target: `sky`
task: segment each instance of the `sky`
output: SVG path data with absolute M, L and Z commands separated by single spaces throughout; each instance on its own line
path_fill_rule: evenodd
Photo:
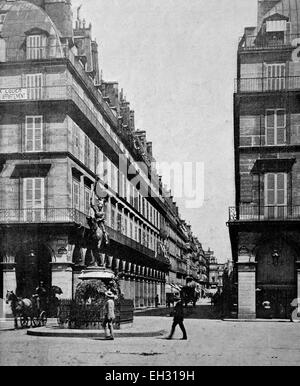
M 236 55 L 238 40 L 243 34 L 244 26 L 256 26 L 257 0 L 72 0 L 75 17 L 76 7 L 82 4 L 81 17 L 92 23 L 92 33 L 99 45 L 100 67 L 103 71 L 103 80 L 118 82 L 135 113 L 136 129 L 147 130 L 147 140 L 153 142 L 153 154 L 158 162 L 196 162 L 204 164 L 204 177 L 203 182 L 204 200 L 200 208 L 187 208 L 186 201 L 182 198 L 176 198 L 182 218 L 192 225 L 192 230 L 199 239 L 205 249 L 211 248 L 221 263 L 231 259 L 231 250 L 228 229 L 225 224 L 228 219 L 228 207 L 235 205 L 233 129 L 233 87 L 236 74 Z

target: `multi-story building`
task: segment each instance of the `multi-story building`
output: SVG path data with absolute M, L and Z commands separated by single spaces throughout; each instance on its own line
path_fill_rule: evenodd
M 64 297 L 69 298 L 73 296 L 81 271 L 85 266 L 87 248 L 81 243 L 83 231 L 88 228 L 86 218 L 90 213 L 90 202 L 97 179 L 108 196 L 106 211 L 106 223 L 110 241 L 105 251 L 107 267 L 121 273 L 121 288 L 126 298 L 132 298 L 136 307 L 154 305 L 155 295 L 159 295 L 161 304 L 165 304 L 165 284 L 171 260 L 176 259 L 176 278 L 186 276 L 186 235 L 179 225 L 182 221 L 171 198 L 167 196 L 153 165 L 152 143 L 146 141 L 146 133 L 135 129 L 134 112 L 120 91 L 116 82 L 105 82 L 99 74 L 98 45 L 92 38 L 91 26 L 80 18 L 79 11 L 74 26 L 70 0 L 46 0 L 12 1 L 0 1 L 0 210 L 1 298 L 7 290 L 16 290 L 19 296 L 30 296 L 41 279 L 47 288 L 55 284 L 62 288 Z
M 229 229 L 230 233 L 235 273 L 238 284 L 238 317 L 243 318 L 254 318 L 263 315 L 262 303 L 266 300 L 271 302 L 273 316 L 284 318 L 288 316 L 290 302 L 300 294 L 300 167 L 300 43 L 300 1 L 296 0 L 258 1 L 258 18 L 256 27 L 246 28 L 238 47 L 237 60 L 238 65 L 236 87 L 234 97 L 235 176 L 236 192 L 236 207 L 230 209 Z
M 224 264 L 218 263 L 217 259 L 214 255 L 214 251 L 213 251 L 209 248 L 206 252 L 206 254 L 208 262 L 208 285 L 209 289 L 215 289 L 219 288 L 222 289 L 223 285 L 223 278 Z

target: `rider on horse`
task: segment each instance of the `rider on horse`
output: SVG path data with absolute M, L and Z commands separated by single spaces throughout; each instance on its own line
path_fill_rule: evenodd
M 107 198 L 101 197 L 100 198 L 96 192 L 96 184 L 95 186 L 95 187 L 96 204 L 93 203 L 93 199 L 91 196 L 90 203 L 92 210 L 93 208 L 94 213 L 94 217 L 98 226 L 102 231 L 104 236 L 106 245 L 108 245 L 109 242 L 108 235 L 105 228 L 105 205 Z

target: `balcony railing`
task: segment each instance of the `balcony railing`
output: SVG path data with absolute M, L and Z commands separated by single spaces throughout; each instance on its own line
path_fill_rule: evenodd
M 33 209 L 30 208 L 26 209 L 0 209 L 0 225 L 13 224 L 72 224 L 76 223 L 86 227 L 88 227 L 86 217 L 88 216 L 76 209 L 70 208 L 47 208 Z M 106 226 L 107 231 L 111 239 L 121 244 L 137 251 L 153 259 L 160 261 L 165 264 L 169 263 L 161 253 L 156 255 L 154 251 L 135 241 L 108 226 Z
M 111 132 L 102 125 L 100 118 L 95 107 L 87 101 L 73 85 L 62 85 L 60 86 L 52 86 L 30 87 L 8 88 L 4 87 L 0 88 L 0 103 L 3 103 L 20 101 L 24 102 L 29 101 L 66 101 L 68 100 L 73 102 L 82 113 L 98 131 L 109 145 L 116 150 L 117 153 L 121 153 L 119 146 Z
M 292 77 L 277 77 L 245 78 L 235 79 L 235 93 L 260 92 L 278 92 L 293 91 L 300 90 L 300 76 L 296 76 Z
M 245 36 L 240 39 L 239 50 L 242 51 L 249 51 L 267 49 L 281 49 L 291 47 L 293 47 L 294 43 L 300 38 L 300 34 L 290 34 L 292 35 L 287 35 L 282 38 L 274 38 L 273 36 L 269 36 L 265 35 L 265 36 L 259 35 L 261 36 L 253 35 Z
M 89 90 L 93 94 L 94 98 L 98 101 L 102 108 L 110 119 L 117 124 L 117 122 L 115 114 L 104 100 L 102 93 L 96 88 L 93 80 L 86 71 L 86 60 L 84 60 L 84 56 L 78 54 L 76 47 L 70 48 L 66 45 L 61 44 L 52 46 L 33 47 L 28 50 L 25 46 L 21 48 L 6 48 L 6 55 L 5 60 L 1 63 L 29 62 L 37 62 L 46 60 L 67 59 L 81 76 Z
M 81 223 L 82 225 L 86 224 L 86 215 L 78 210 L 71 208 L 49 208 L 33 209 L 29 208 L 27 209 L 0 209 L 0 224 L 23 224 L 46 223 Z
M 291 221 L 296 220 L 300 221 L 300 205 L 294 206 L 264 206 L 246 205 L 242 205 L 239 207 L 229 207 L 229 222 L 242 221 Z

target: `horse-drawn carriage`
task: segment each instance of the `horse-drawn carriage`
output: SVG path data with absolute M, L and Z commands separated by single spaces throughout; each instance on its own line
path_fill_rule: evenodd
M 6 298 L 6 303 L 10 305 L 14 320 L 15 329 L 21 326 L 21 328 L 36 327 L 46 326 L 48 316 L 55 316 L 52 314 L 57 312 L 59 301 L 55 294 L 61 294 L 62 292 L 59 287 L 53 286 L 50 291 L 50 295 L 43 299 L 38 294 L 34 294 L 29 298 L 22 298 L 18 297 L 13 291 L 7 291 Z
M 195 307 L 196 303 L 198 300 L 200 296 L 200 295 L 195 286 L 190 286 L 186 285 L 188 286 L 184 286 L 181 291 L 181 297 L 186 308 L 189 303 L 192 303 L 193 307 Z

